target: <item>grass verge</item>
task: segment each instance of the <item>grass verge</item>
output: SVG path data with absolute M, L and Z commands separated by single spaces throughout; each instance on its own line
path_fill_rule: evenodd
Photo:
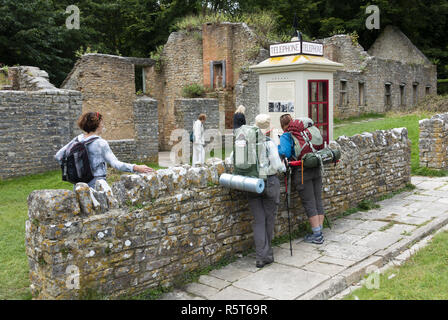
M 379 282 L 379 287 L 376 289 L 369 289 L 365 286 L 356 290 L 343 299 L 350 300 L 358 299 L 363 300 L 444 300 L 448 299 L 448 232 L 446 231 L 435 235 L 431 242 L 425 247 L 420 250 L 401 266 L 388 269 L 384 274 L 380 275 Z

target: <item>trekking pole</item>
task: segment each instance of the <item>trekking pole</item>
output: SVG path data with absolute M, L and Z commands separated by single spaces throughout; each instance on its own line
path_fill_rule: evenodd
M 293 255 L 292 252 L 292 248 L 291 229 L 290 212 L 289 208 L 290 194 L 290 168 L 288 164 L 285 176 L 285 181 L 286 195 L 286 199 L 288 218 L 289 238 L 290 246 L 290 250 L 291 256 Z

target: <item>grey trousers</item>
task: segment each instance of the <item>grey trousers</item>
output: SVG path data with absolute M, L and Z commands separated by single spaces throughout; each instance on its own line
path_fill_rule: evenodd
M 303 180 L 303 185 L 302 180 L 301 168 L 294 168 L 292 172 L 291 183 L 295 188 L 297 190 L 308 218 L 312 217 L 316 215 L 323 215 L 325 214 L 322 201 L 322 182 L 321 167 L 315 168 L 308 168 L 304 169 Z
M 273 259 L 273 250 L 271 244 L 274 232 L 275 217 L 277 213 L 280 196 L 280 184 L 277 175 L 268 176 L 265 186 L 265 190 L 262 194 L 248 193 L 248 201 L 249 207 L 254 217 L 253 226 L 253 232 L 257 261 L 264 261 Z

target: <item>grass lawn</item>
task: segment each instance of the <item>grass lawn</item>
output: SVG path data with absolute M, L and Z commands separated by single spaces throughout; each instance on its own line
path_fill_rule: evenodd
M 411 114 L 390 113 L 383 119 L 377 119 L 357 124 L 351 122 L 358 119 L 351 119 L 351 121 L 338 121 L 339 126 L 334 129 L 334 135 L 335 141 L 340 135 L 352 136 L 356 134 L 378 130 L 384 130 L 402 127 L 406 127 L 408 131 L 408 136 L 412 143 L 411 146 L 411 164 L 412 174 L 428 175 L 435 176 L 443 176 L 447 173 L 419 167 L 419 151 L 418 147 L 419 135 L 419 120 L 432 117 L 434 113 L 426 112 L 416 112 Z
M 362 300 L 448 300 L 448 232 L 446 231 L 438 234 L 433 238 L 430 244 L 420 250 L 401 266 L 391 268 L 382 275 L 380 275 L 379 289 L 367 289 L 365 286 L 356 290 L 345 298 L 347 300 L 353 300 L 357 298 Z
M 61 174 L 60 170 L 40 174 L 36 174 L 23 177 L 0 181 L 0 292 L 0 300 L 9 299 L 31 299 L 31 294 L 29 288 L 29 273 L 28 261 L 25 252 L 25 222 L 28 218 L 27 197 L 33 190 L 42 189 L 74 189 L 72 184 L 61 180 Z M 118 180 L 122 173 L 112 169 L 108 169 L 108 182 L 111 183 Z M 162 168 L 155 164 L 146 164 L 155 169 Z

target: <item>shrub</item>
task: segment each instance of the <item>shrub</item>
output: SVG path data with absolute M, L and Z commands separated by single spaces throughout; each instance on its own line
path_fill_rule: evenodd
M 161 46 L 156 47 L 156 50 L 150 53 L 150 58 L 154 60 L 155 60 L 155 70 L 158 72 L 162 71 L 164 63 L 164 59 L 163 54 L 164 45 L 159 45 Z
M 91 46 L 87 46 L 85 50 L 83 46 L 81 46 L 76 52 L 75 50 L 75 55 L 78 59 L 79 58 L 86 54 L 93 53 L 98 53 L 98 51 L 97 50 L 93 50 L 89 47 Z
M 202 97 L 204 96 L 206 91 L 202 85 L 196 83 L 189 85 L 188 85 L 182 88 L 182 96 L 186 98 L 195 98 Z
M 209 13 L 204 16 L 200 15 L 198 16 L 190 15 L 183 18 L 174 24 L 174 30 L 183 30 L 189 33 L 194 31 L 201 30 L 204 23 L 209 23 L 216 24 L 224 22 L 241 23 L 246 23 L 254 32 L 256 39 L 261 46 L 268 49 L 270 43 L 281 42 L 287 42 L 291 40 L 291 35 L 286 34 L 279 31 L 279 27 L 277 22 L 280 18 L 273 11 L 260 11 L 255 13 L 246 13 L 239 15 L 232 15 L 224 13 L 214 12 L 216 13 Z M 302 35 L 304 39 L 309 39 L 307 35 Z

